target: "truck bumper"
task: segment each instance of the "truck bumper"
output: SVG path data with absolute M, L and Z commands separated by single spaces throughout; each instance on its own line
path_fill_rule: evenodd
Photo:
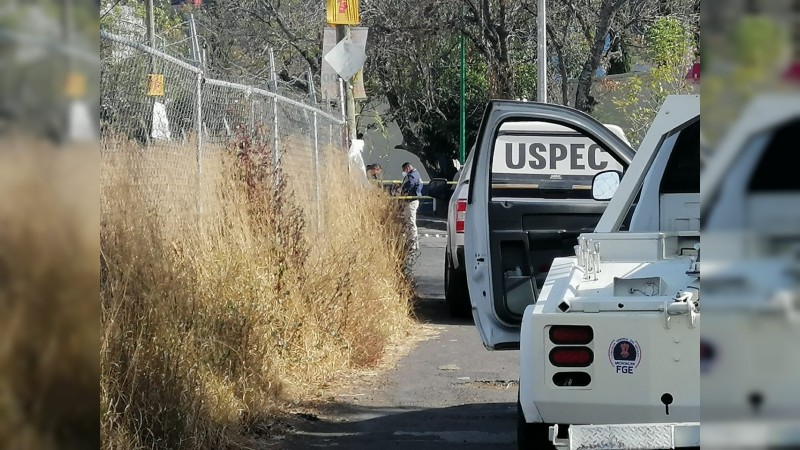
M 550 439 L 558 450 L 613 450 L 654 449 L 670 449 L 700 446 L 700 422 L 689 422 L 685 423 L 655 423 L 633 424 L 589 425 L 570 425 L 567 438 L 558 438 L 558 425 L 550 426 Z

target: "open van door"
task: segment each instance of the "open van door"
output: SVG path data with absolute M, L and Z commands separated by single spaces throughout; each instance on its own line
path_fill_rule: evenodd
M 573 255 L 579 233 L 593 231 L 609 201 L 592 198 L 592 178 L 599 172 L 614 170 L 624 173 L 635 152 L 617 133 L 584 113 L 564 106 L 529 102 L 494 100 L 488 103 L 479 130 L 472 160 L 465 225 L 465 263 L 474 320 L 485 346 L 492 350 L 518 349 L 520 324 L 525 307 L 535 302 L 554 258 Z

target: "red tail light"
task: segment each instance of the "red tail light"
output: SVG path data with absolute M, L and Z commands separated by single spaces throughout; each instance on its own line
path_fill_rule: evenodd
M 593 353 L 589 348 L 583 347 L 557 347 L 552 349 L 549 355 L 549 359 L 551 364 L 558 367 L 588 367 L 593 361 Z
M 589 326 L 577 326 L 570 325 L 566 326 L 552 326 L 549 331 L 549 338 L 554 344 L 561 345 L 585 345 L 590 343 L 593 339 L 593 329 Z
M 466 199 L 458 199 L 456 206 L 456 221 L 455 223 L 456 233 L 464 233 L 465 225 L 465 219 L 466 215 L 467 203 Z

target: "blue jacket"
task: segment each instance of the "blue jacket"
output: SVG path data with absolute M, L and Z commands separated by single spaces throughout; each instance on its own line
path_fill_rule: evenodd
M 411 172 L 406 175 L 405 180 L 401 188 L 401 194 L 408 196 L 422 196 L 422 187 L 423 187 L 421 179 L 419 172 L 415 168 Z

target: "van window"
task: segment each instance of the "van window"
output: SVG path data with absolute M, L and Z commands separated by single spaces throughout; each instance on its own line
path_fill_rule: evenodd
M 495 141 L 491 169 L 491 198 L 500 198 L 591 199 L 591 185 L 594 174 L 607 170 L 623 171 L 623 166 L 593 140 L 567 127 L 543 122 L 521 122 L 503 124 Z
M 698 120 L 680 132 L 664 172 L 660 186 L 659 194 L 687 194 L 700 192 L 700 121 Z
M 797 167 L 792 163 L 793 159 L 792 153 L 796 147 L 797 136 L 800 132 L 800 120 L 795 120 L 781 126 L 775 130 L 751 179 L 749 185 L 749 192 L 777 192 L 800 191 L 800 178 L 797 174 Z

